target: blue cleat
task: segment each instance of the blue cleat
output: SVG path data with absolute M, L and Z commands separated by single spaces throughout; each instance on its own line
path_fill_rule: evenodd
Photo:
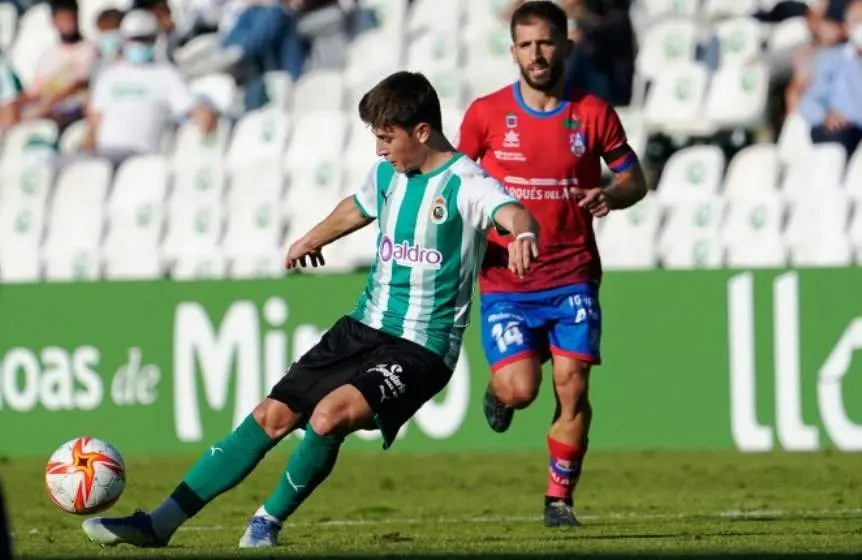
M 143 548 L 158 548 L 167 546 L 167 542 L 159 538 L 155 533 L 149 515 L 141 511 L 136 511 L 132 516 L 118 518 L 102 518 L 96 517 L 85 520 L 82 525 L 83 530 L 90 540 L 104 546 L 114 546 L 120 544 L 127 544 Z
M 273 519 L 261 516 L 254 516 L 249 521 L 239 543 L 239 548 L 258 548 L 273 547 L 277 545 L 277 540 L 281 525 Z

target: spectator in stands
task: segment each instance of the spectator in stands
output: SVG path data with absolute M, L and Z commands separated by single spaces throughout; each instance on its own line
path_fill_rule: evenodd
M 85 106 L 92 67 L 97 57 L 97 52 L 94 46 L 83 40 L 78 27 L 78 8 L 76 0 L 54 0 L 51 5 L 52 21 L 60 40 L 59 44 L 49 47 L 42 55 L 37 64 L 34 80 L 26 90 L 21 101 L 22 105 L 22 119 L 45 118 L 56 120 L 61 127 L 81 117 Z
M 169 63 L 155 60 L 154 46 L 160 30 L 155 17 L 150 11 L 134 10 L 125 15 L 121 25 L 121 32 L 125 42 L 123 48 L 124 59 L 105 70 L 96 82 L 88 114 L 88 125 L 84 148 L 112 161 L 116 165 L 132 155 L 159 153 L 164 134 L 175 120 L 190 115 L 205 134 L 212 132 L 217 124 L 217 114 L 204 102 L 197 102 L 175 67 Z
M 21 93 L 21 88 L 20 83 L 10 64 L 0 51 L 0 133 L 5 132 L 18 122 L 19 110 L 19 100 Z
M 122 55 L 123 38 L 120 31 L 120 27 L 123 17 L 123 13 L 116 9 L 111 8 L 101 11 L 97 17 L 96 22 L 98 33 L 99 58 L 94 67 L 92 74 L 92 81 L 94 82 L 100 72 L 107 67 L 121 59 Z
M 159 32 L 154 49 L 156 60 L 173 62 L 176 49 L 179 48 L 184 41 L 181 31 L 176 24 L 171 7 L 168 0 L 136 0 L 134 3 L 134 9 L 138 9 L 150 11 L 157 21 Z
M 862 0 L 852 0 L 847 7 L 842 31 L 849 39 L 847 44 L 838 45 L 823 51 L 814 63 L 812 82 L 800 105 L 800 113 L 812 126 L 811 136 L 814 143 L 835 142 L 842 144 L 851 154 L 862 140 Z

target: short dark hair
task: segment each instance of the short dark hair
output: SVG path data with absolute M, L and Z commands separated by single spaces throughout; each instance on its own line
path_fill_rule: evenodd
M 551 29 L 552 33 L 566 35 L 568 28 L 568 19 L 565 11 L 552 1 L 548 0 L 532 0 L 524 3 L 515 10 L 512 16 L 510 24 L 510 33 L 513 41 L 515 37 L 515 30 L 518 25 L 526 25 L 538 20 L 545 22 Z
M 97 26 L 106 25 L 114 22 L 118 27 L 119 26 L 124 16 L 123 12 L 114 8 L 109 8 L 101 11 L 98 15 L 96 21 Z
M 358 105 L 359 115 L 363 122 L 375 128 L 390 127 L 412 128 L 422 122 L 429 124 L 435 130 L 442 131 L 442 121 L 440 103 L 437 93 L 427 78 L 421 73 L 400 71 L 385 78 L 363 95 Z

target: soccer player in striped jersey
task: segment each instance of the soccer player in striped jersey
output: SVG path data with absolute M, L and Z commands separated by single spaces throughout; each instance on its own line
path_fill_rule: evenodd
M 646 195 L 646 182 L 637 158 L 628 143 L 616 112 L 602 100 L 571 88 L 564 77 L 564 64 L 570 52 L 566 14 L 553 2 L 540 0 L 523 3 L 511 16 L 512 55 L 522 74 L 518 81 L 471 103 L 461 127 L 459 150 L 477 161 L 525 205 L 538 222 L 542 234 L 541 255 L 527 279 L 509 274 L 505 241 L 492 235 L 480 274 L 483 344 L 493 375 L 484 400 L 485 415 L 494 431 L 506 432 L 516 409 L 526 408 L 537 396 L 542 375 L 541 364 L 552 356 L 554 389 L 558 404 L 547 438 L 549 457 L 548 481 L 544 501 L 544 521 L 549 527 L 578 525 L 573 509 L 573 494 L 587 449 L 591 412 L 587 388 L 591 367 L 600 363 L 601 314 L 598 300 L 601 266 L 593 229 L 593 218 L 633 205 Z M 602 158 L 614 174 L 613 184 L 606 188 L 599 186 Z
M 212 500 L 244 479 L 270 449 L 295 428 L 305 428 L 305 437 L 292 455 L 275 491 L 252 516 L 240 541 L 240 547 L 274 547 L 281 525 L 331 472 L 344 437 L 359 429 L 380 429 L 384 450 L 391 446 L 400 427 L 425 403 L 446 386 L 451 377 L 468 322 L 474 283 L 485 251 L 487 230 L 495 226 L 510 233 L 509 260 L 513 273 L 523 277 L 537 256 L 537 239 L 530 214 L 475 162 L 455 151 L 442 132 L 440 104 L 435 90 L 421 74 L 400 72 L 387 77 L 364 96 L 359 105 L 360 116 L 377 137 L 377 153 L 380 157 L 354 196 L 344 199 L 331 214 L 288 249 L 287 267 L 324 265 L 322 247 L 377 220 L 379 230 L 376 259 L 355 309 L 335 323 L 318 344 L 300 358 L 237 429 L 209 449 L 191 469 L 168 499 L 153 511 L 122 518 L 95 518 L 84 521 L 83 529 L 91 539 L 106 545 L 125 543 L 141 546 L 165 546 L 176 529 Z

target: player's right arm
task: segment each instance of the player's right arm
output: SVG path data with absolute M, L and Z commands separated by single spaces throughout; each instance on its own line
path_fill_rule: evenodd
M 457 150 L 473 160 L 478 161 L 483 157 L 487 149 L 487 124 L 482 112 L 481 102 L 478 100 L 472 102 L 465 114 L 460 127 L 458 146 Z
M 311 266 L 316 267 L 326 264 L 322 255 L 323 247 L 370 224 L 376 217 L 376 205 L 377 191 L 375 177 L 376 165 L 366 178 L 357 193 L 341 200 L 331 213 L 302 237 L 291 245 L 288 251 L 285 264 L 288 270 L 300 266 L 306 266 L 306 258 L 310 261 Z

